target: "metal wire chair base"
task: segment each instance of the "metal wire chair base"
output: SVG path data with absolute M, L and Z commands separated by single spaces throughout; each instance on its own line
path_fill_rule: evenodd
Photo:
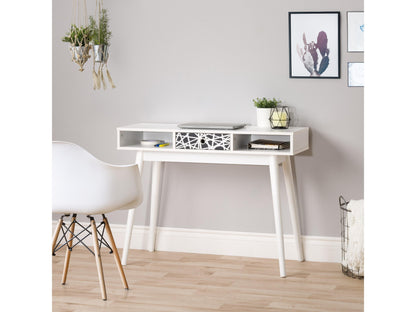
M 92 234 L 91 230 L 90 232 L 91 224 L 86 227 L 80 223 L 76 220 L 77 214 L 73 214 L 72 220 L 67 227 L 66 222 L 63 221 L 65 217 L 70 217 L 69 213 L 61 216 L 62 223 L 61 224 L 60 231 L 62 231 L 62 236 L 56 244 L 53 249 L 52 255 L 55 256 L 57 251 L 66 246 L 67 246 L 70 251 L 75 247 L 80 244 L 81 244 L 95 256 L 95 254 L 83 241 Z M 100 250 L 103 244 L 106 247 L 110 250 L 110 254 L 114 252 L 104 237 L 105 227 L 106 226 L 104 221 L 101 222 L 97 227 L 97 231 Z M 71 227 L 76 225 L 81 227 L 81 231 L 76 234 L 72 231 L 71 232 Z M 94 220 L 94 217 L 87 215 L 90 220 Z M 106 215 L 102 214 L 103 220 L 104 220 L 105 216 Z M 67 234 L 68 235 L 73 237 L 72 238 L 68 238 Z M 81 235 L 85 235 L 84 236 L 80 238 Z M 74 239 L 76 241 L 74 244 Z

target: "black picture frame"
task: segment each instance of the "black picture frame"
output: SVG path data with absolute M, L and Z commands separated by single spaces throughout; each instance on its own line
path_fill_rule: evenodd
M 340 11 L 309 11 L 305 12 L 288 12 L 289 28 L 289 78 L 295 78 L 322 79 L 339 79 L 341 74 L 340 26 Z

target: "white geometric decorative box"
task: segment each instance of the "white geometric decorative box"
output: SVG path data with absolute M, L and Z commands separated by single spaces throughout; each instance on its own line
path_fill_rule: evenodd
M 175 148 L 178 149 L 201 150 L 231 150 L 231 134 L 217 133 L 206 133 L 184 132 L 176 132 L 175 143 Z

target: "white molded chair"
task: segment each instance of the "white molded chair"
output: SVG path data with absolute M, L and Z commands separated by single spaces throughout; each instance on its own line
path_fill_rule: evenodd
M 67 246 L 62 279 L 62 284 L 65 284 L 67 275 L 72 248 L 79 244 L 83 244 L 95 256 L 102 297 L 103 301 L 107 298 L 100 252 L 101 245 L 108 247 L 113 254 L 125 289 L 129 288 L 109 224 L 105 214 L 116 210 L 137 208 L 141 203 L 143 198 L 140 173 L 137 165 L 116 166 L 105 163 L 97 159 L 81 147 L 73 143 L 53 141 L 52 170 L 52 212 L 62 214 L 55 231 L 52 244 L 52 255 L 61 248 Z M 76 220 L 78 214 L 85 214 L 90 220 L 90 225 L 86 228 Z M 89 235 L 93 236 L 94 252 L 85 245 L 83 241 Z M 101 215 L 103 220 L 97 227 L 93 215 Z M 67 226 L 64 221 L 64 217 L 72 215 L 71 223 Z M 75 234 L 75 225 L 82 227 L 81 233 Z M 104 229 L 108 233 L 109 244 L 104 237 Z M 64 233 L 58 243 L 57 242 L 60 232 Z M 102 226 L 102 232 L 99 231 Z

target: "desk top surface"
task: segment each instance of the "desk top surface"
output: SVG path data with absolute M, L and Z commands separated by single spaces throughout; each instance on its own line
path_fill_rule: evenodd
M 183 129 L 178 127 L 177 124 L 161 123 L 138 123 L 125 126 L 118 127 L 117 129 L 120 131 L 138 131 L 161 132 L 200 132 L 223 133 L 248 134 L 269 135 L 289 135 L 296 132 L 308 130 L 308 127 L 290 127 L 287 129 L 281 129 L 261 128 L 254 126 L 247 125 L 243 128 L 234 130 L 216 129 Z

